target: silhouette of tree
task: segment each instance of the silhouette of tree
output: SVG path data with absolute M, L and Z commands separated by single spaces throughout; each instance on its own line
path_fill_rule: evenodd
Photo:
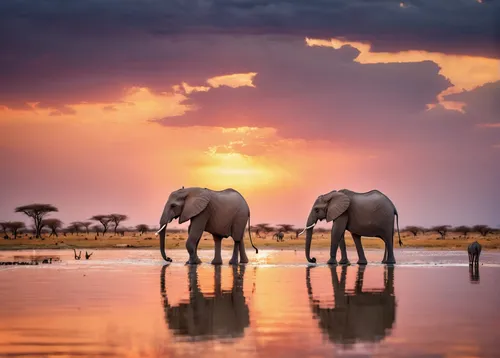
M 109 216 L 114 224 L 115 225 L 114 229 L 114 233 L 117 234 L 117 228 L 121 222 L 128 219 L 128 216 L 123 214 L 118 214 L 114 213 L 116 214 L 110 214 Z
M 96 236 L 99 236 L 99 233 L 101 230 L 99 226 L 100 225 L 94 225 L 90 227 L 90 229 L 91 231 L 96 233 Z
M 473 232 L 477 232 L 481 234 L 481 236 L 485 236 L 494 231 L 493 230 L 491 227 L 490 227 L 486 225 L 474 225 L 472 229 Z
M 35 234 L 36 239 L 41 237 L 41 231 L 43 227 L 42 223 L 43 217 L 52 212 L 58 212 L 58 209 L 54 206 L 50 204 L 42 204 L 36 203 L 34 204 L 20 206 L 15 209 L 15 212 L 19 212 L 23 213 L 29 217 L 33 219 L 34 222 Z
M 8 225 L 10 223 L 6 222 L 0 222 L 0 227 L 4 235 L 7 235 Z
M 294 225 L 288 224 L 280 224 L 278 225 L 277 226 L 278 230 L 284 233 L 285 233 L 293 231 L 294 227 Z
M 51 231 L 49 235 L 49 237 L 53 235 L 55 235 L 57 238 L 58 236 L 57 230 L 62 228 L 63 224 L 61 220 L 53 218 L 48 218 L 50 219 L 45 219 L 42 221 L 44 227 L 48 227 Z
M 108 229 L 109 224 L 112 220 L 113 219 L 109 216 L 111 215 L 95 215 L 91 217 L 90 220 L 99 221 L 103 227 L 103 231 L 102 232 L 103 236 L 104 236 Z
M 73 221 L 75 222 L 71 222 L 69 228 L 73 231 L 71 232 L 76 232 L 77 236 L 81 232 L 83 227 L 83 223 L 79 221 Z
M 407 227 L 402 230 L 402 231 L 406 231 L 412 233 L 415 237 L 417 236 L 419 232 L 424 232 L 424 229 L 422 227 L 416 226 L 407 226 Z
M 305 229 L 303 228 L 297 228 L 295 231 L 295 236 L 296 234 L 295 238 L 298 238 L 299 234 Z
M 450 230 L 451 226 L 449 225 L 441 225 L 439 226 L 435 226 L 430 229 L 430 231 L 436 232 L 440 234 L 441 235 L 441 239 L 444 239 L 448 231 Z
M 6 225 L 6 229 L 7 229 L 11 232 L 14 237 L 14 239 L 17 239 L 17 236 L 20 229 L 22 229 L 26 227 L 24 222 L 18 221 L 14 221 L 12 222 L 8 222 L 3 224 Z
M 460 233 L 461 233 L 466 237 L 469 232 L 472 232 L 472 228 L 468 226 L 458 226 L 453 229 L 453 231 Z
M 89 228 L 92 224 L 92 222 L 88 221 L 83 221 L 85 222 L 81 222 L 81 227 L 82 225 L 85 229 L 86 234 L 89 234 Z
M 274 231 L 274 228 L 267 223 L 263 223 L 255 225 L 256 229 L 256 233 L 259 238 L 261 237 L 260 234 L 260 233 L 264 233 L 264 236 L 273 231 Z
M 144 224 L 140 224 L 135 227 L 136 229 L 140 234 L 141 235 L 145 233 L 146 232 L 150 231 L 150 227 L 149 229 L 148 225 Z

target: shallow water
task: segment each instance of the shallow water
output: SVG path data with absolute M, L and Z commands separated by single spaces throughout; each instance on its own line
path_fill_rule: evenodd
M 223 267 L 210 266 L 213 250 L 200 250 L 201 266 L 183 266 L 188 255 L 182 250 L 168 252 L 175 262 L 165 267 L 157 250 L 97 250 L 90 260 L 74 261 L 72 250 L 0 251 L 0 261 L 12 260 L 15 255 L 43 254 L 60 256 L 61 262 L 35 266 L 0 266 L 0 357 L 20 356 L 165 357 L 187 356 L 208 357 L 223 355 L 288 357 L 335 356 L 345 355 L 364 356 L 498 357 L 500 287 L 497 283 L 500 272 L 500 253 L 482 252 L 479 272 L 470 272 L 466 252 L 398 249 L 396 253 L 397 265 L 391 268 L 381 264 L 382 250 L 366 250 L 369 265 L 364 269 L 356 265 L 329 268 L 326 264 L 329 250 L 314 250 L 319 265 L 307 266 L 302 250 L 262 250 L 256 255 L 248 250 L 251 263 L 232 268 L 227 264 L 232 252 L 223 251 Z M 349 258 L 355 263 L 357 253 L 349 251 Z

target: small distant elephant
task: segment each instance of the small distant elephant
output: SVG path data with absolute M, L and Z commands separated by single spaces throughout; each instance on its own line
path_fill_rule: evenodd
M 482 248 L 482 246 L 476 241 L 475 241 L 469 245 L 468 248 L 469 261 L 469 265 L 474 265 L 472 264 L 478 265 L 479 263 L 479 258 Z
M 367 264 L 367 262 L 361 242 L 361 236 L 381 238 L 385 244 L 385 251 L 382 263 L 391 264 L 396 263 L 393 251 L 394 219 L 395 215 L 400 246 L 402 246 L 399 230 L 397 209 L 390 199 L 378 190 L 374 190 L 364 193 L 359 193 L 344 189 L 337 191 L 332 191 L 317 198 L 310 212 L 305 228 L 300 234 L 306 231 L 305 251 L 308 262 L 315 263 L 316 259 L 310 257 L 310 250 L 313 228 L 318 220 L 333 221 L 331 236 L 330 258 L 327 264 L 337 264 L 336 255 L 339 243 L 342 255 L 340 264 L 349 264 L 344 237 L 345 230 L 350 231 L 354 241 L 358 255 L 358 264 Z
M 276 241 L 284 241 L 284 233 L 282 232 L 278 232 L 273 235 L 273 239 L 276 239 Z
M 250 231 L 250 211 L 247 202 L 239 192 L 231 188 L 220 191 L 215 191 L 205 188 L 194 187 L 188 188 L 184 187 L 171 193 L 165 205 L 160 221 L 160 228 L 156 234 L 160 236 L 160 252 L 165 261 L 173 261 L 165 254 L 165 240 L 167 224 L 178 217 L 180 225 L 188 220 L 191 220 L 188 230 L 188 238 L 186 244 L 186 248 L 189 254 L 189 259 L 185 264 L 197 264 L 202 263 L 197 254 L 197 248 L 203 232 L 206 231 L 212 234 L 215 242 L 215 256 L 211 264 L 222 264 L 221 251 L 221 244 L 222 238 L 232 237 L 234 241 L 233 254 L 229 264 L 238 264 L 238 252 L 240 256 L 240 263 L 247 263 L 248 259 L 244 245 L 245 227 L 248 221 L 248 228 L 251 244 L 258 254 L 258 250 L 253 244 Z

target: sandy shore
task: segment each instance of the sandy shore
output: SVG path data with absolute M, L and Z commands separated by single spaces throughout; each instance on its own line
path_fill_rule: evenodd
M 159 248 L 159 239 L 153 233 L 139 234 L 129 233 L 124 236 L 118 236 L 111 234 L 104 236 L 95 236 L 94 233 L 53 237 L 44 236 L 41 240 L 22 235 L 16 239 L 0 239 L 0 250 L 33 249 L 57 249 L 80 248 L 94 249 L 117 248 Z M 484 237 L 474 233 L 465 237 L 457 233 L 449 233 L 444 240 L 440 239 L 438 234 L 433 233 L 421 234 L 416 236 L 406 233 L 402 233 L 403 248 L 456 249 L 466 249 L 468 244 L 476 240 L 487 250 L 500 250 L 500 234 L 490 234 Z M 305 244 L 305 235 L 295 239 L 295 233 L 287 233 L 283 242 L 274 241 L 271 234 L 266 237 L 258 237 L 252 233 L 252 238 L 256 248 L 289 249 L 303 249 Z M 185 244 L 187 237 L 187 232 L 167 234 L 166 249 L 180 249 L 185 250 Z M 316 233 L 313 237 L 312 248 L 328 248 L 330 244 L 330 233 Z M 363 238 L 363 244 L 365 248 L 384 248 L 382 240 L 375 238 Z M 212 248 L 214 244 L 211 234 L 205 233 L 200 241 L 199 248 L 203 249 Z M 233 241 L 229 238 L 224 240 L 222 246 L 226 249 L 232 248 Z M 353 239 L 346 231 L 346 243 L 348 247 L 354 247 Z M 253 250 L 246 234 L 245 243 L 247 250 Z M 394 241 L 396 250 L 399 248 L 396 236 Z

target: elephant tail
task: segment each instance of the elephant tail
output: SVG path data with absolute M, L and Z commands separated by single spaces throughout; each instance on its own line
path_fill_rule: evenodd
M 396 209 L 395 208 L 396 221 L 398 234 L 399 242 L 400 247 L 404 245 L 403 244 L 401 240 L 399 227 L 398 218 L 398 213 Z
M 258 249 L 254 246 L 251 235 L 251 227 L 250 220 L 250 216 L 249 214 L 248 223 L 248 231 L 251 244 L 254 249 L 255 249 L 256 253 L 257 255 L 258 253 Z

